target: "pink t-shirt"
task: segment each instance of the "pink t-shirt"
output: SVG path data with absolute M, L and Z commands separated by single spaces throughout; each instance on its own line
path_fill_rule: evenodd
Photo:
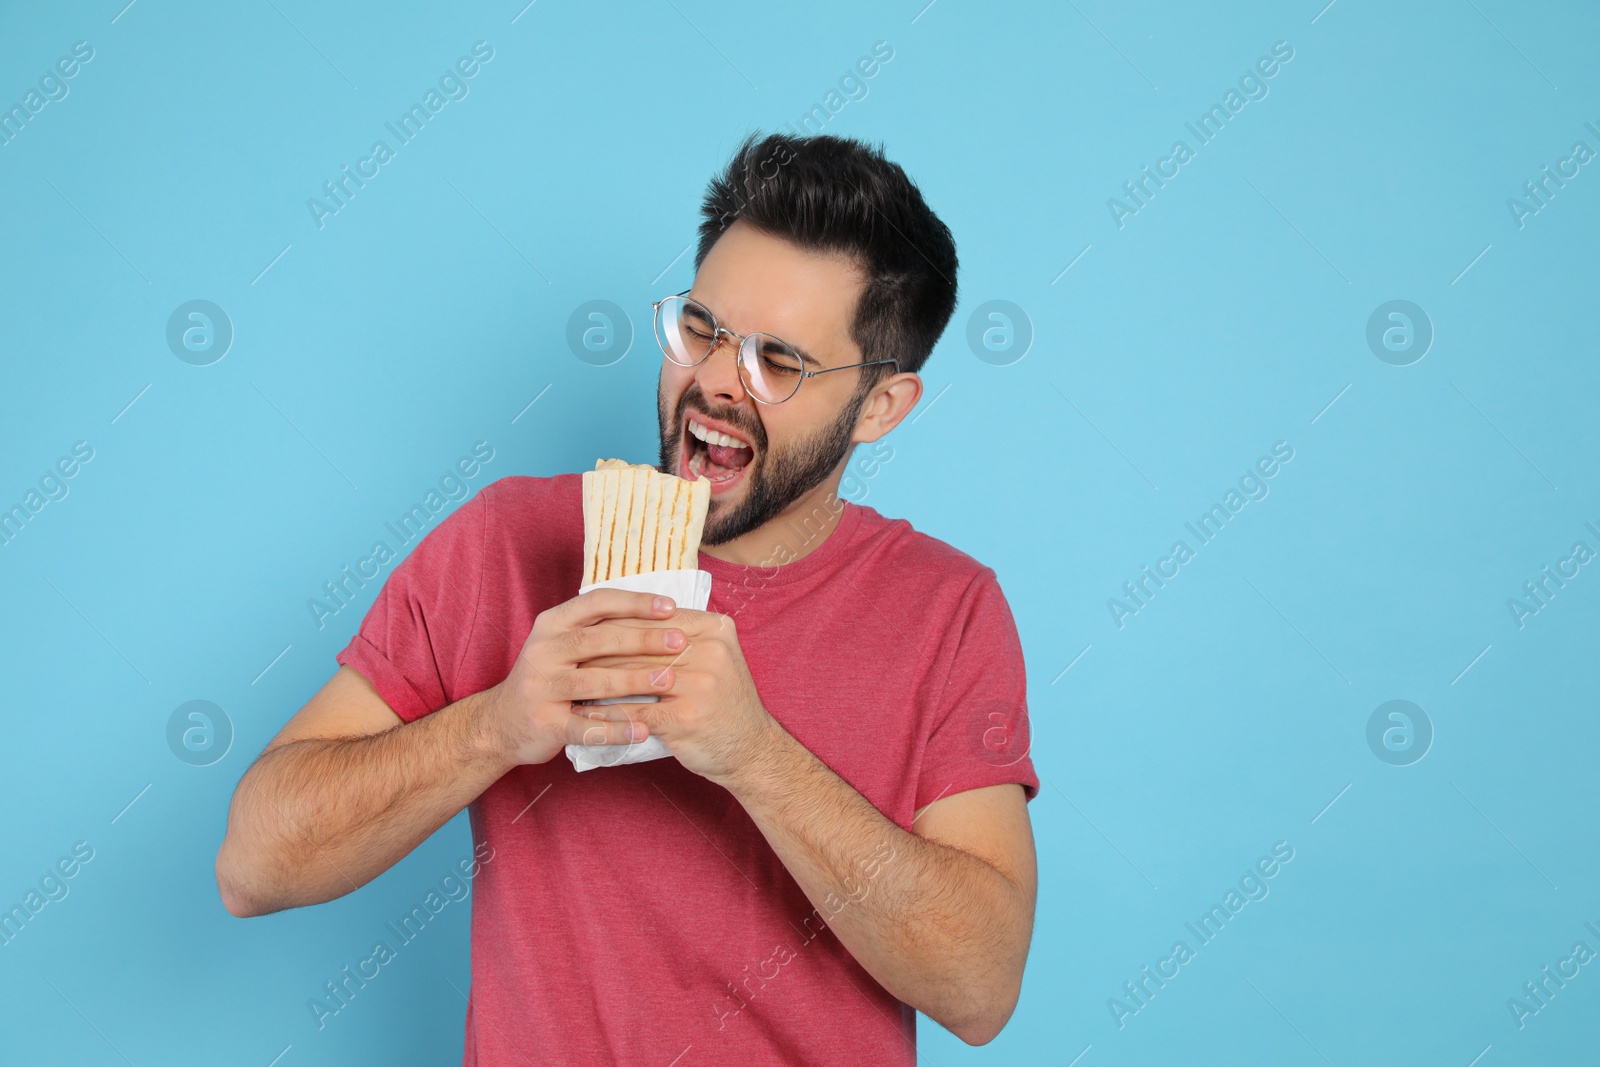
M 876 982 L 826 926 L 830 910 L 812 905 L 734 796 L 670 758 L 577 773 L 564 754 L 507 773 L 469 807 L 474 838 L 494 850 L 474 882 L 471 991 L 466 1024 L 465 1065 L 628 1063 L 672 1067 L 915 1063 L 915 1012 Z M 714 576 L 709 609 L 732 615 L 763 705 L 788 731 L 899 827 L 907 830 L 917 809 L 942 796 L 1000 783 L 1020 783 L 1031 800 L 1040 785 L 1029 758 L 1023 659 L 1013 620 L 992 570 L 945 544 L 865 507 L 846 504 L 837 528 L 809 556 L 768 568 L 738 566 L 701 555 L 699 565 Z M 494 482 L 431 531 L 390 576 L 338 662 L 362 672 L 407 723 L 505 679 L 539 612 L 576 595 L 581 579 L 582 523 L 579 475 L 507 478 Z M 815 525 L 792 524 L 792 547 L 815 543 Z M 887 843 L 864 869 L 860 883 L 869 894 L 872 864 L 895 861 Z

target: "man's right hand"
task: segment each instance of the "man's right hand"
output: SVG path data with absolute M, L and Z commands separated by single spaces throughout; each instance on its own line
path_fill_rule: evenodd
M 540 613 L 508 677 L 492 690 L 487 709 L 498 746 L 519 764 L 542 764 L 562 752 L 567 744 L 622 744 L 642 742 L 649 734 L 646 725 L 587 717 L 575 701 L 663 693 L 673 681 L 671 667 L 581 667 L 577 664 L 602 658 L 659 657 L 666 663 L 682 651 L 686 639 L 680 630 L 641 626 L 626 620 L 662 620 L 676 610 L 671 598 L 613 589 L 598 588 Z

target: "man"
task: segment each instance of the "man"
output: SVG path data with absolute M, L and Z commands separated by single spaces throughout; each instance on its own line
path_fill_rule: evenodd
M 1040 784 L 1027 755 L 1024 669 L 1014 624 L 992 571 L 947 545 L 836 496 L 854 445 L 879 441 L 909 413 L 923 392 L 917 373 L 954 311 L 957 262 L 952 238 L 899 167 L 859 141 L 775 136 L 745 142 L 705 196 L 693 289 L 657 303 L 661 469 L 713 483 L 700 566 L 714 576 L 708 612 L 681 610 L 664 598 L 605 589 L 579 596 L 583 535 L 579 476 L 499 479 L 433 530 L 388 579 L 328 684 L 285 726 L 239 784 L 216 869 L 224 904 L 240 917 L 325 901 L 365 885 L 468 805 L 477 850 L 465 1064 L 913 1064 L 917 1008 L 972 1045 L 992 1040 L 1015 1009 L 1031 933 L 1037 873 L 1026 804 Z M 575 772 L 564 745 L 633 743 L 656 734 L 676 757 Z M 660 702 L 597 706 L 574 701 L 654 693 Z

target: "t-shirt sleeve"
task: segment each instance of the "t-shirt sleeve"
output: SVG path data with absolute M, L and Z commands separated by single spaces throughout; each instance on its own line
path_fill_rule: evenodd
M 489 522 L 491 483 L 422 537 L 414 550 L 390 574 L 350 643 L 336 657 L 336 661 L 365 675 L 388 705 L 404 722 L 411 722 L 470 694 L 457 692 L 453 681 L 473 634 L 485 566 L 485 540 Z
M 1021 783 L 1028 801 L 1036 796 L 1040 784 L 1030 757 L 1031 735 L 1026 698 L 1026 683 L 1022 651 L 1012 615 L 992 569 L 982 571 L 962 598 L 962 612 L 957 622 L 959 633 L 942 687 L 935 687 L 934 727 L 924 752 L 915 804 L 918 809 L 939 798 L 972 789 L 1005 783 Z

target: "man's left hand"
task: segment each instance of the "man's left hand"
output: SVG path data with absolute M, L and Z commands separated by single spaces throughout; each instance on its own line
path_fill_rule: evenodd
M 649 661 L 669 673 L 668 684 L 658 703 L 601 705 L 588 709 L 590 716 L 618 720 L 629 719 L 645 723 L 687 768 L 722 785 L 755 766 L 782 735 L 782 727 L 763 706 L 742 651 L 733 619 L 726 615 L 685 609 L 664 620 L 637 621 L 633 624 L 680 631 L 686 641 L 682 651 L 672 657 L 652 656 Z M 623 665 L 608 659 L 585 664 L 589 666 Z

